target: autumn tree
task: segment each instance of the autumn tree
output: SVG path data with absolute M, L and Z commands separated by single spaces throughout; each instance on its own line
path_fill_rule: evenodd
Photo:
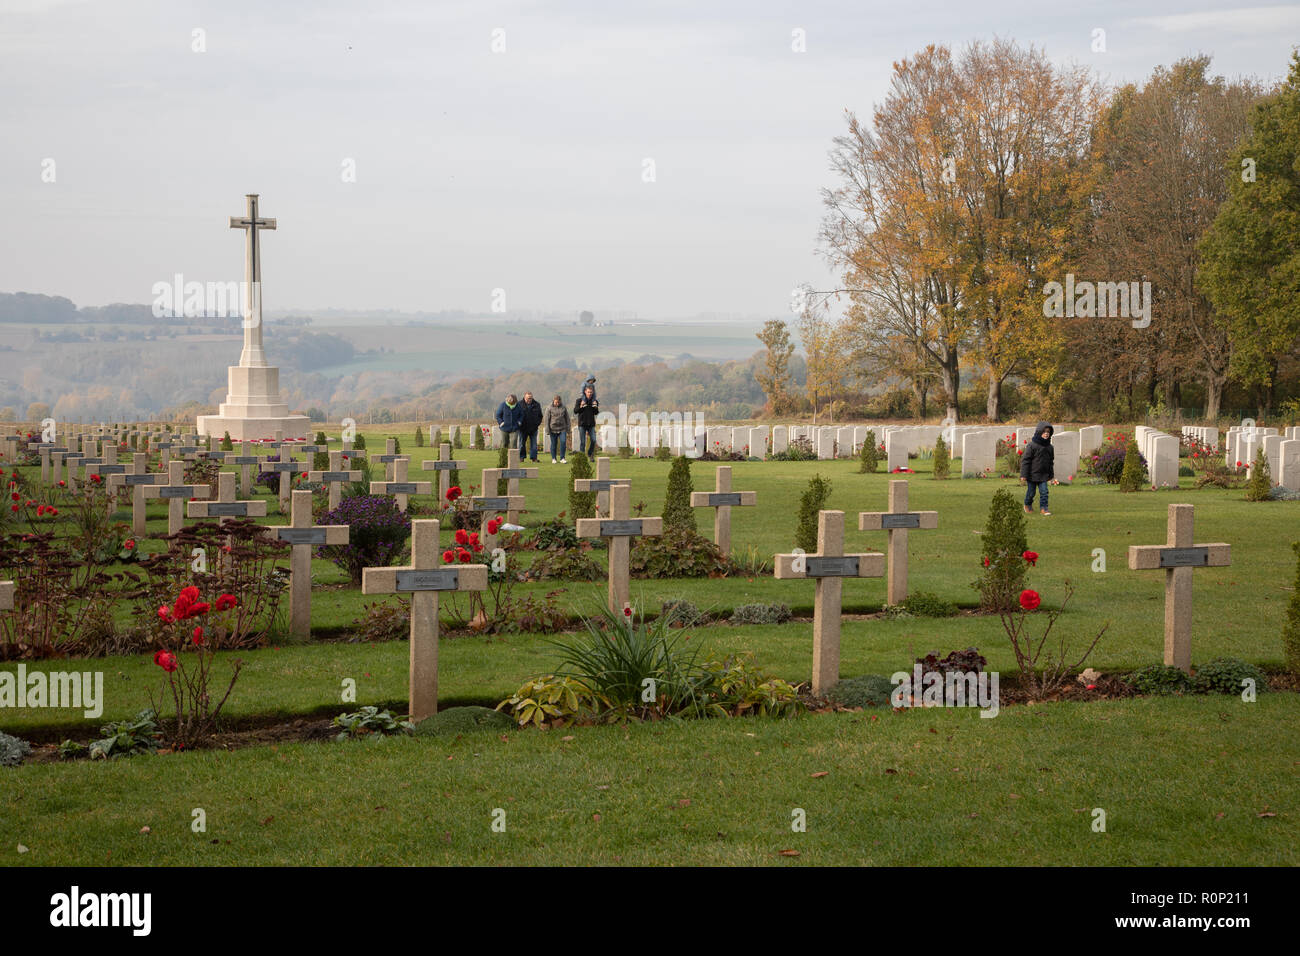
M 1156 70 L 1141 88 L 1131 85 L 1118 90 L 1099 128 L 1094 147 L 1098 167 L 1090 207 L 1095 211 L 1085 265 L 1094 280 L 1152 283 L 1152 324 L 1140 329 L 1115 316 L 1080 323 L 1077 337 L 1091 346 L 1080 350 L 1108 387 L 1131 389 L 1136 377 L 1146 380 L 1148 405 L 1155 402 L 1157 387 L 1172 406 L 1182 405 L 1181 381 L 1190 378 L 1200 379 L 1205 391 L 1205 417 L 1218 418 L 1233 348 L 1226 328 L 1215 316 L 1209 298 L 1197 288 L 1198 243 L 1229 193 L 1222 171 L 1225 158 L 1248 130 L 1250 107 L 1260 94 L 1255 84 L 1209 76 L 1209 57 L 1199 55 Z
M 1228 158 L 1227 197 L 1201 243 L 1200 287 L 1218 312 L 1232 344 L 1229 373 L 1237 382 L 1257 388 L 1264 410 L 1272 407 L 1280 358 L 1295 351 L 1300 340 L 1300 52 L 1293 54 L 1289 75 L 1276 93 L 1258 103 L 1251 116 L 1251 132 Z
M 781 414 L 789 407 L 794 384 L 789 367 L 795 348 L 791 340 L 787 323 L 779 318 L 765 321 L 762 331 L 755 336 L 765 345 L 764 368 L 756 372 L 755 376 L 767 399 L 767 404 L 773 414 Z
M 825 307 L 808 303 L 802 312 L 799 323 L 799 334 L 806 358 L 806 375 L 805 388 L 812 407 L 814 424 L 816 423 L 821 400 L 828 400 L 843 391 L 846 368 L 841 329 Z

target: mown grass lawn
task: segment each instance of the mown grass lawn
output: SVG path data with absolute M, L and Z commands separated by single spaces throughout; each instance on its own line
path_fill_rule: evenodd
M 0 861 L 12 865 L 444 864 L 1125 865 L 1294 865 L 1300 862 L 1296 823 L 1299 700 L 1292 694 L 1264 695 L 1253 705 L 1230 698 L 1147 699 L 1007 708 L 992 720 L 968 710 L 867 711 L 784 720 L 742 719 L 579 728 L 558 732 L 475 732 L 456 739 L 398 738 L 304 744 L 68 765 L 27 766 L 5 772 L 0 799 Z M 206 813 L 206 833 L 191 830 L 196 808 Z M 807 831 L 792 831 L 795 810 L 805 810 Z M 1105 832 L 1093 831 L 1097 809 L 1105 811 Z
M 1254 705 L 1232 697 L 1159 698 L 1007 708 L 991 721 L 968 711 L 812 715 L 795 721 L 738 720 L 472 735 L 453 742 L 425 738 L 266 747 L 95 763 L 41 764 L 0 772 L 0 860 L 10 863 L 910 863 L 1295 864 L 1299 697 L 1263 693 Z M 1077 589 L 1059 626 L 1075 646 L 1110 625 L 1089 665 L 1118 672 L 1161 660 L 1164 576 L 1126 570 L 1127 545 L 1163 543 L 1169 502 L 1197 504 L 1197 541 L 1232 543 L 1232 567 L 1196 571 L 1193 662 L 1233 655 L 1270 668 L 1281 662 L 1280 631 L 1296 568 L 1289 542 L 1300 537 L 1300 504 L 1245 502 L 1240 491 L 1198 490 L 1122 495 L 1114 487 L 1077 484 L 1052 489 L 1053 518 L 1029 518 L 1029 545 L 1042 556 L 1028 579 L 1049 607 L 1060 604 L 1067 580 Z M 234 655 L 246 665 L 227 712 L 238 719 L 334 714 L 367 703 L 404 710 L 407 690 L 406 642 L 276 645 L 217 658 L 218 680 Z M 811 474 L 834 481 L 830 507 L 846 510 L 846 550 L 880 550 L 886 535 L 856 532 L 856 511 L 884 509 L 889 475 L 857 475 L 855 462 L 734 462 L 733 488 L 758 491 L 759 507 L 733 509 L 733 546 L 767 555 L 792 548 L 798 498 Z M 1000 479 L 934 481 L 924 460 L 912 462 L 911 507 L 940 512 L 940 528 L 911 534 L 911 588 L 970 605 L 987 505 L 996 487 L 1020 487 Z M 974 646 L 1001 672 L 1016 667 L 998 618 L 965 615 L 946 619 L 847 619 L 843 625 L 842 677 L 907 669 L 916 656 Z M 556 652 L 542 635 L 450 636 L 441 645 L 440 706 L 497 703 L 530 676 L 553 669 Z M 104 716 L 90 721 L 72 710 L 0 711 L 0 730 L 34 739 L 88 738 L 102 723 L 143 709 L 163 676 L 146 655 L 28 664 L 28 669 L 104 671 Z M 814 585 L 767 575 L 708 580 L 633 580 L 633 600 L 652 613 L 666 599 L 687 599 L 722 619 L 738 604 L 779 601 L 810 612 Z M 760 666 L 791 681 L 807 681 L 811 668 L 811 621 L 798 619 L 781 626 L 736 627 L 720 622 L 689 632 L 716 656 L 749 652 Z M 369 601 L 329 562 L 315 561 L 312 626 L 334 638 L 360 637 L 354 624 Z M 568 508 L 568 469 L 543 459 L 540 480 L 523 482 L 529 526 Z M 612 474 L 633 479 L 632 500 L 661 513 L 668 463 L 614 459 Z M 563 589 L 558 600 L 575 613 L 590 613 L 605 598 L 603 582 L 517 585 L 516 595 Z M 883 579 L 845 584 L 845 611 L 875 611 L 885 599 Z M 471 462 L 461 481 L 496 463 L 496 452 L 456 451 Z M 713 487 L 713 464 L 693 465 L 696 490 Z M 194 807 L 208 811 L 208 834 L 189 831 Z M 410 447 L 402 434 L 413 477 L 429 450 Z M 795 807 L 808 811 L 808 833 L 790 832 Z M 149 532 L 165 532 L 165 509 L 152 507 Z M 1091 810 L 1107 810 L 1107 832 L 1093 833 Z M 339 700 L 345 679 L 357 682 L 357 704 Z M 506 833 L 491 831 L 491 810 L 506 810 Z M 268 523 L 283 522 L 272 497 Z M 700 511 L 701 531 L 710 529 L 711 511 Z

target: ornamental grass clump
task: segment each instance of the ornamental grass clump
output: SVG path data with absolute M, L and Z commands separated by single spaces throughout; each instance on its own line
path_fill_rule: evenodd
M 402 554 L 411 533 L 411 520 L 408 514 L 400 510 L 394 497 L 380 495 L 358 495 L 342 499 L 338 508 L 328 512 L 323 518 L 322 524 L 346 524 L 350 529 L 348 545 L 321 547 L 317 556 L 332 560 L 338 567 L 346 571 L 354 585 L 361 582 L 363 568 L 391 565 Z

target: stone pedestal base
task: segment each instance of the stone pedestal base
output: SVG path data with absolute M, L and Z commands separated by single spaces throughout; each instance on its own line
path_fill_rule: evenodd
M 280 401 L 277 367 L 267 366 L 246 367 L 236 366 L 228 368 L 228 400 L 221 404 L 217 415 L 200 416 L 197 420 L 197 434 L 220 438 L 228 431 L 232 441 L 274 439 L 276 431 L 281 431 L 284 439 L 305 439 L 309 435 L 310 421 L 306 416 L 290 414 L 287 404 Z

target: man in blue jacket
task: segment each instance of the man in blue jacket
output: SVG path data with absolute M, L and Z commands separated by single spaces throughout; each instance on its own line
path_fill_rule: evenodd
M 510 394 L 499 406 L 495 415 L 496 423 L 503 433 L 506 448 L 517 448 L 520 431 L 523 421 L 523 410 L 519 403 L 515 394 Z

